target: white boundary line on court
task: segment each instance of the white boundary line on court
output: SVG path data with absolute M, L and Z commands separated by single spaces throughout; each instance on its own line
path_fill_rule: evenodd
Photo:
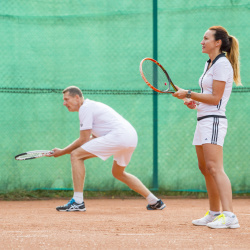
M 152 236 L 156 234 L 119 234 L 117 235 L 124 236 Z

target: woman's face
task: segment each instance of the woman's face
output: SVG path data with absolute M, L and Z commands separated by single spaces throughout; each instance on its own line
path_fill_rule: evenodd
M 221 47 L 217 47 L 220 45 L 220 39 L 219 41 L 215 41 L 215 36 L 214 38 L 215 31 L 213 30 L 207 30 L 204 35 L 202 42 L 201 40 L 202 49 L 202 53 L 205 53 L 210 54 L 212 53 L 217 49 Z

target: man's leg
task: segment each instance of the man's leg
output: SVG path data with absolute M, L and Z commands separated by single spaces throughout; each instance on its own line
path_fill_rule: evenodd
M 115 160 L 113 163 L 112 172 L 113 176 L 124 183 L 130 188 L 141 195 L 145 198 L 150 194 L 150 192 L 143 184 L 138 178 L 130 174 L 125 172 L 125 167 L 119 166 Z
M 125 171 L 125 167 L 118 165 L 116 161 L 114 161 L 113 164 L 112 169 L 112 173 L 114 177 L 124 183 L 130 188 L 141 195 L 148 200 L 149 204 L 147 208 L 148 210 L 152 210 L 161 209 L 165 208 L 165 204 L 159 199 L 152 194 L 144 185 L 138 178 L 133 175 L 126 172 Z
M 83 192 L 84 183 L 85 175 L 85 171 L 84 160 L 85 160 L 96 157 L 96 156 L 84 150 L 80 147 L 75 150 L 71 152 L 71 158 L 72 172 L 72 176 L 74 188 L 74 192 Z
M 74 195 L 72 199 L 66 204 L 63 206 L 56 207 L 57 211 L 86 211 L 84 202 L 83 201 L 83 191 L 85 175 L 85 171 L 84 160 L 91 158 L 96 157 L 96 156 L 84 150 L 80 147 L 75 150 L 71 152 L 71 154 L 72 176 L 74 188 Z

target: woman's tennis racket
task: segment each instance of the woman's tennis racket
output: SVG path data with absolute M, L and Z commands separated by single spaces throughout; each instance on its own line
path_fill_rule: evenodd
M 155 60 L 151 58 L 144 58 L 140 63 L 140 73 L 143 79 L 148 86 L 155 91 L 161 93 L 173 93 L 177 91 L 177 87 L 174 85 L 170 77 L 167 72 L 162 65 Z
M 51 154 L 53 154 L 53 151 L 45 150 L 37 150 L 33 151 L 29 151 L 15 156 L 15 159 L 18 160 L 27 160 L 34 159 L 50 155 Z
M 178 90 L 176 86 L 173 83 L 170 77 L 167 72 L 161 64 L 155 60 L 151 58 L 144 58 L 140 63 L 140 73 L 143 79 L 148 86 L 155 91 L 161 93 L 173 93 L 177 91 Z M 192 101 L 192 99 L 186 98 L 182 100 L 186 103 L 188 103 Z

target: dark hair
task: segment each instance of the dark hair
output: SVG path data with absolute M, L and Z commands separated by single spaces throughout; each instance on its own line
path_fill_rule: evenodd
M 210 27 L 209 30 L 214 30 L 215 32 L 214 36 L 216 41 L 220 40 L 222 41 L 221 48 L 220 48 L 222 52 L 229 52 L 231 48 L 232 41 L 232 37 L 230 36 L 229 35 L 226 29 L 220 26 L 212 26 L 214 27 Z
M 63 90 L 63 94 L 67 92 L 69 92 L 69 95 L 74 97 L 75 95 L 79 95 L 77 96 L 81 97 L 83 96 L 81 91 L 78 87 L 74 86 L 70 86 L 68 87 Z
M 210 30 L 214 30 L 215 32 L 214 37 L 216 41 L 220 40 L 222 41 L 221 48 L 220 47 L 221 52 L 226 52 L 226 56 L 230 62 L 233 68 L 234 74 L 234 80 L 236 84 L 237 85 L 241 85 L 240 72 L 239 52 L 239 44 L 237 39 L 233 36 L 229 35 L 227 31 L 224 27 L 220 26 L 213 26 L 208 29 Z

